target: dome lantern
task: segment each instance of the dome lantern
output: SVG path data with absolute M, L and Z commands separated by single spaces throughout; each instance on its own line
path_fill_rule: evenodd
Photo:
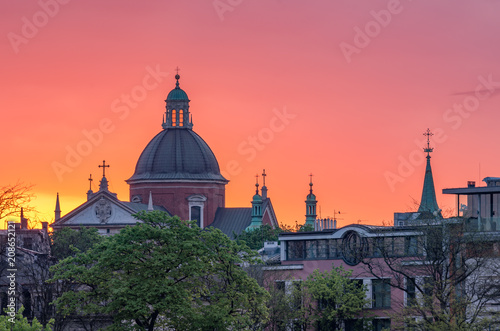
M 189 99 L 186 92 L 180 88 L 179 83 L 180 76 L 178 73 L 178 67 L 176 76 L 175 74 L 176 84 L 175 88 L 170 91 L 165 101 L 166 103 L 166 112 L 163 121 L 162 126 L 164 129 L 173 128 L 192 129 L 192 119 L 189 112 Z

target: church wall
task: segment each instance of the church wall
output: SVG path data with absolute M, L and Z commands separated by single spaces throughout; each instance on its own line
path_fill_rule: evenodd
M 140 197 L 143 203 L 148 203 L 149 193 L 151 191 L 154 205 L 160 205 L 166 208 L 171 214 L 176 215 L 185 220 L 189 219 L 189 205 L 188 198 L 193 195 L 201 195 L 207 198 L 204 204 L 203 212 L 204 226 L 210 225 L 214 220 L 216 211 L 218 207 L 225 207 L 225 185 L 213 183 L 139 183 L 130 185 L 130 198 L 133 202 L 135 197 Z

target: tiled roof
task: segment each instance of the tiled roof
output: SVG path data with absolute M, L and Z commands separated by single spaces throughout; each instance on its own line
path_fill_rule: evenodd
M 250 225 L 251 221 L 251 208 L 218 208 L 215 217 L 214 222 L 210 225 L 221 230 L 225 234 L 232 239 L 234 239 L 234 234 L 239 235 Z
M 125 205 L 131 209 L 137 212 L 138 212 L 149 209 L 147 204 L 131 202 L 121 201 L 121 203 Z M 172 214 L 166 209 L 162 206 L 158 206 L 154 205 L 153 208 L 155 210 L 168 212 L 170 216 Z

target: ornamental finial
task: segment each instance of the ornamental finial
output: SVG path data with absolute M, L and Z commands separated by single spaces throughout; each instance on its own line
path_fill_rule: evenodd
M 180 76 L 179 74 L 180 68 L 177 66 L 175 70 L 176 70 L 176 72 L 175 79 L 177 80 L 176 84 L 176 88 L 179 88 L 179 82 Z
M 427 154 L 427 158 L 430 158 L 430 153 L 433 152 L 433 148 L 430 147 L 430 137 L 434 135 L 433 134 L 430 130 L 431 129 L 427 128 L 426 132 L 423 133 L 424 136 L 427 136 L 427 148 L 424 148 L 424 152 L 428 153 Z
M 313 181 L 312 180 L 313 175 L 312 173 L 308 176 L 310 176 L 310 184 L 309 182 L 310 190 L 310 194 L 312 194 Z

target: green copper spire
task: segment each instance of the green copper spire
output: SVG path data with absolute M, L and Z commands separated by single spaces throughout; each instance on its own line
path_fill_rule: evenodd
M 427 153 L 427 161 L 425 173 L 423 189 L 422 193 L 421 202 L 419 207 L 418 212 L 424 212 L 437 213 L 440 217 L 440 210 L 437 203 L 434 185 L 432 171 L 430 161 L 431 158 L 430 153 L 433 152 L 433 148 L 430 147 L 430 136 L 433 135 L 428 128 L 427 131 L 423 134 L 427 136 L 427 148 L 424 148 L 424 152 Z
M 258 175 L 256 175 L 256 192 L 252 200 L 252 216 L 251 223 L 246 229 L 246 231 L 251 231 L 255 229 L 260 227 L 262 224 L 262 199 L 259 193 Z
M 316 219 L 317 214 L 316 213 L 316 206 L 317 202 L 316 197 L 313 193 L 313 189 L 312 174 L 310 174 L 310 181 L 309 185 L 310 187 L 310 191 L 306 198 L 306 220 L 305 225 L 314 225 L 314 223 Z

